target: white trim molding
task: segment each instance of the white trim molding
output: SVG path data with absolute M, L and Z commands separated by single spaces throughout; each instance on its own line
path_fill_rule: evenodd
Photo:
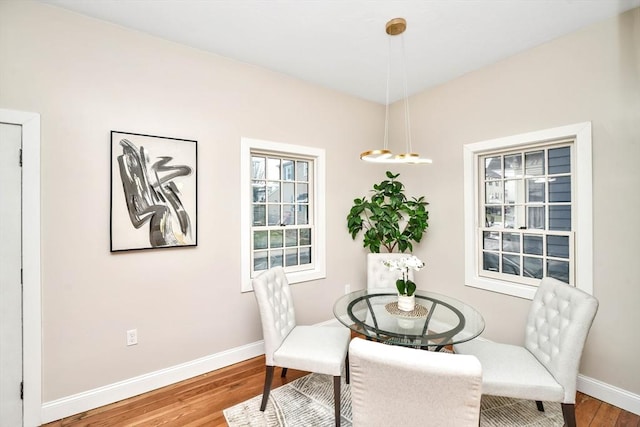
M 23 276 L 23 371 L 24 393 L 23 424 L 28 427 L 41 425 L 42 388 L 41 371 L 41 269 L 40 246 L 41 239 L 40 171 L 40 115 L 36 113 L 0 109 L 0 122 L 22 126 L 22 148 L 23 152 L 22 183 L 22 246 L 23 256 L 22 260 Z
M 626 390 L 580 374 L 577 381 L 577 390 L 583 393 L 637 415 L 640 415 L 640 395 L 632 393 Z
M 169 385 L 259 356 L 264 354 L 264 341 L 259 341 L 232 349 L 207 356 L 191 361 L 108 385 L 44 403 L 42 407 L 42 422 L 46 423 L 58 420 L 85 411 L 103 406 Z
M 593 239 L 592 202 L 592 138 L 591 121 L 574 124 L 463 145 L 464 174 L 464 221 L 465 243 L 465 285 L 528 299 L 532 299 L 537 287 L 479 276 L 477 251 L 480 247 L 476 231 L 479 219 L 477 214 L 479 203 L 476 187 L 478 176 L 478 157 L 488 152 L 514 148 L 544 142 L 570 138 L 574 140 L 575 172 L 575 213 L 574 221 L 576 234 L 575 251 L 576 262 L 575 269 L 575 285 L 589 294 L 593 294 Z

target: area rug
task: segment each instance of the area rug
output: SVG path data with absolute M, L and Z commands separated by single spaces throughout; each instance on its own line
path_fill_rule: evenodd
M 263 396 L 257 396 L 223 411 L 229 427 L 329 427 L 334 426 L 333 380 L 331 376 L 316 374 L 309 374 L 283 386 L 271 390 L 265 413 L 258 410 Z M 545 403 L 545 412 L 538 412 L 534 401 L 488 396 L 483 396 L 481 408 L 481 427 L 525 426 L 546 427 L 563 427 L 563 419 L 559 403 Z M 350 389 L 343 379 L 341 394 L 341 426 L 351 427 L 352 413 Z

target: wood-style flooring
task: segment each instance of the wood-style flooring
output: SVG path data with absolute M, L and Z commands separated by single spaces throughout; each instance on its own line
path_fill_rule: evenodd
M 65 418 L 45 425 L 45 427 L 116 426 L 168 426 L 183 427 L 206 426 L 227 426 L 222 410 L 262 393 L 265 370 L 264 355 L 141 395 Z M 640 416 L 636 415 L 578 392 L 576 407 L 577 427 L 640 427 Z M 289 370 L 285 379 L 280 378 L 280 369 L 274 373 L 273 388 L 277 387 L 307 374 L 307 372 Z

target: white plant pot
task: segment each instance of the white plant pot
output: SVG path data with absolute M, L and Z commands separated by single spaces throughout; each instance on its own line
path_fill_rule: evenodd
M 400 295 L 398 297 L 398 309 L 402 311 L 410 312 L 414 310 L 415 306 L 415 295 L 410 296 Z

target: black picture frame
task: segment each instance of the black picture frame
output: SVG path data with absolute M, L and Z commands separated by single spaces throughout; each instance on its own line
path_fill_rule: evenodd
M 192 140 L 118 131 L 111 130 L 110 240 L 110 252 L 197 246 L 197 141 Z

